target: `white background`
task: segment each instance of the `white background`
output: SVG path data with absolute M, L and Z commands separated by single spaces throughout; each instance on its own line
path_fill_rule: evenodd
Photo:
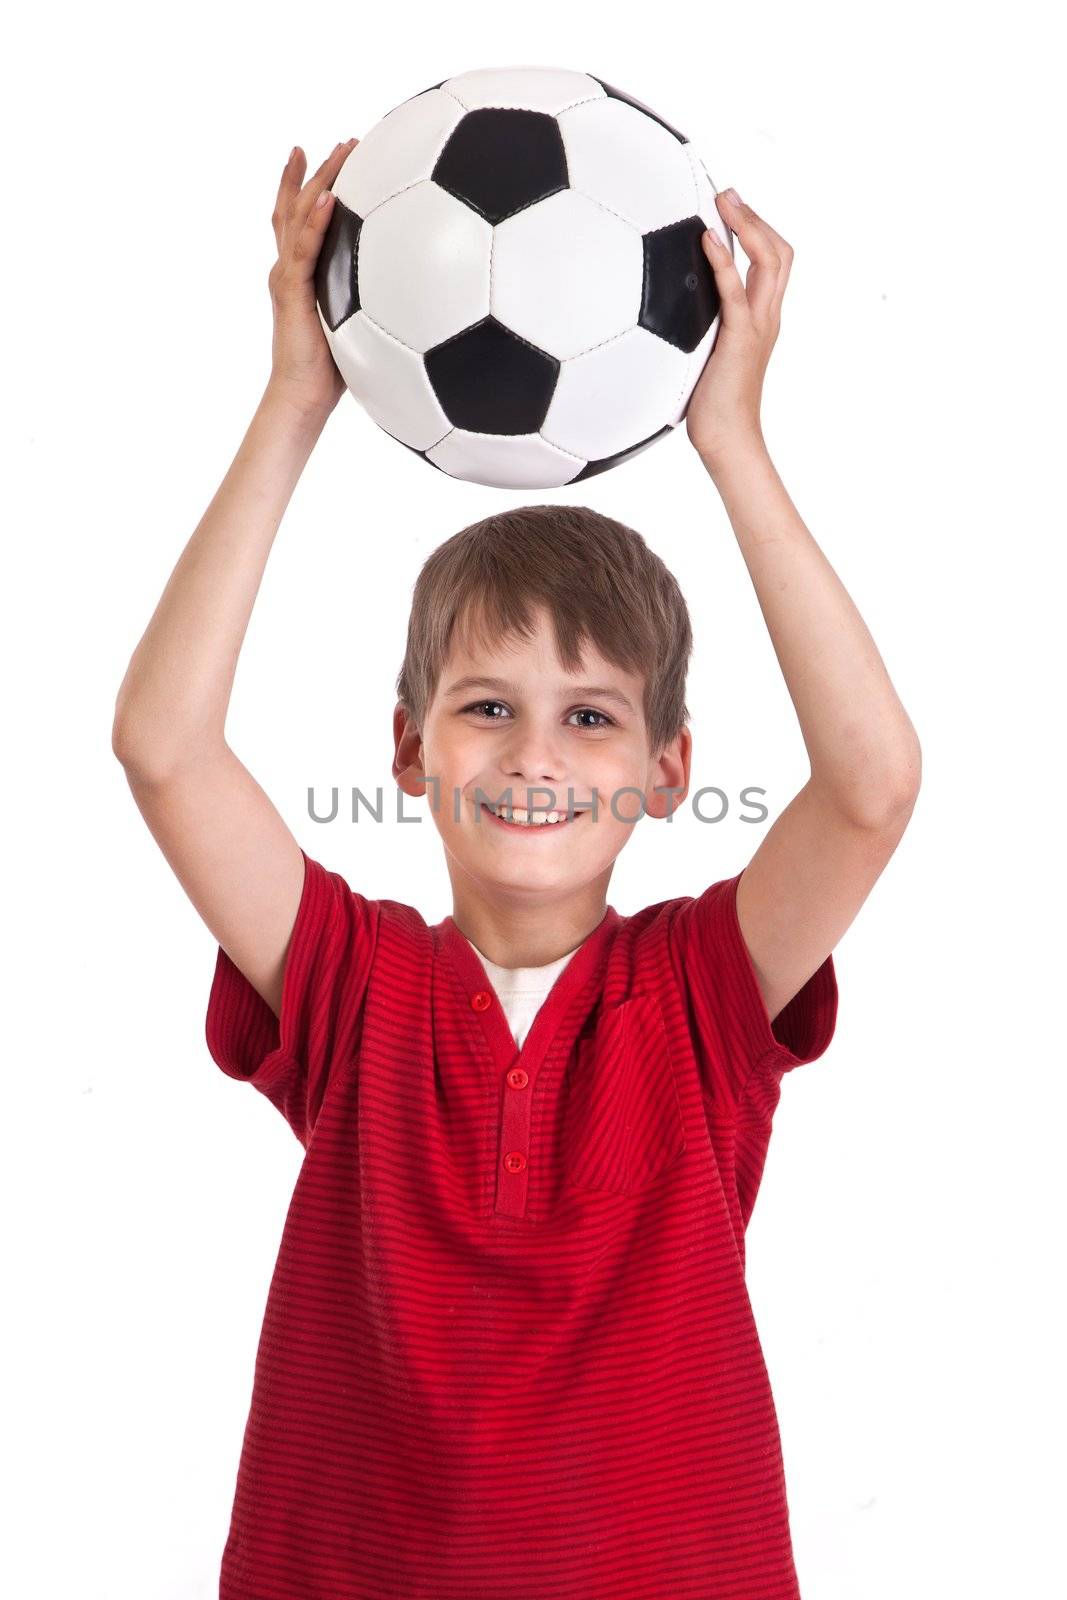
M 109 744 L 116 690 L 168 575 L 235 453 L 270 371 L 271 212 L 281 167 L 297 141 L 314 169 L 328 149 L 439 79 L 478 65 L 551 64 L 592 71 L 653 107 L 695 141 L 718 188 L 731 184 L 795 246 L 796 258 L 765 392 L 764 434 L 787 489 L 865 617 L 924 746 L 924 790 L 899 851 L 835 953 L 841 997 L 837 1034 L 825 1057 L 786 1078 L 749 1239 L 749 1280 L 782 1428 L 797 1567 L 805 1600 L 1063 1596 L 1063 1187 L 1062 902 L 1063 332 L 1060 65 L 1037 6 L 573 5 L 522 7 L 219 6 L 19 8 L 5 78 L 5 659 L 7 764 L 4 1214 L 3 1591 L 20 1600 L 197 1600 L 215 1595 L 269 1276 L 302 1151 L 274 1107 L 213 1065 L 203 1023 L 217 948 L 143 824 Z M 435 828 L 313 823 L 307 786 L 392 786 L 390 720 L 412 586 L 422 560 L 447 535 L 506 504 L 584 502 L 639 529 L 679 577 L 693 616 L 693 787 L 763 785 L 774 819 L 808 775 L 800 731 L 727 517 L 682 428 L 622 467 L 569 489 L 521 494 L 450 481 L 387 437 L 344 395 L 299 484 L 272 553 L 237 675 L 227 735 L 309 852 L 370 896 L 406 900 L 435 922 L 452 908 Z M 645 820 L 618 861 L 608 900 L 624 914 L 739 871 L 766 832 L 736 819 L 703 827 L 686 808 L 671 827 Z

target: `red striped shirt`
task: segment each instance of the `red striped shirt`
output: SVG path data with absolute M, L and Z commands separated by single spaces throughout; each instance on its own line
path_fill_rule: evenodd
M 409 904 L 365 898 L 305 853 L 305 881 L 286 964 L 279 1020 L 219 946 L 205 1024 L 209 1052 L 225 1073 L 249 1081 L 279 1108 L 305 1148 L 266 1305 L 220 1583 L 220 1600 L 798 1600 L 777 1416 L 744 1278 L 744 1235 L 762 1173 L 783 1072 L 824 1052 L 835 1030 L 838 990 L 831 956 L 770 1025 L 735 912 L 737 876 L 623 917 L 612 906 L 556 978 L 520 1051 L 478 956 L 449 916 L 432 926 Z

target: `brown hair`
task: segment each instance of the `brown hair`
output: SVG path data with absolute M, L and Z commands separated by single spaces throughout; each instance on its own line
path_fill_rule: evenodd
M 463 529 L 433 550 L 421 569 L 414 588 L 404 661 L 396 682 L 397 697 L 420 729 L 437 687 L 458 624 L 468 639 L 489 644 L 515 634 L 529 638 L 533 628 L 532 608 L 543 604 L 553 619 L 557 651 L 564 671 L 578 671 L 582 641 L 589 638 L 605 658 L 628 671 L 645 674 L 644 712 L 652 753 L 658 756 L 689 719 L 684 690 L 693 637 L 687 607 L 675 577 L 637 531 L 585 506 L 542 504 L 496 513 Z

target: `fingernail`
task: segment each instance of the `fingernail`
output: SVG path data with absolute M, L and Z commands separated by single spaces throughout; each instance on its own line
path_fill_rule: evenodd
M 725 248 L 723 242 L 716 232 L 712 229 L 706 229 L 706 237 L 713 247 L 721 248 Z
M 740 196 L 734 188 L 730 187 L 723 192 L 730 203 L 736 206 L 741 206 L 743 203 Z
M 332 192 L 328 189 L 321 192 L 316 202 L 316 207 L 322 207 L 326 205 L 332 197 Z
M 293 147 L 292 151 L 290 153 L 289 160 L 290 162 L 294 159 L 297 152 L 297 147 Z

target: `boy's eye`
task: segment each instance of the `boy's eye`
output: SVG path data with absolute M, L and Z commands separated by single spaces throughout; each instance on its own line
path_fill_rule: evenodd
M 464 708 L 465 712 L 472 711 L 476 711 L 480 713 L 486 707 L 500 706 L 502 702 L 488 700 L 477 702 Z
M 582 707 L 577 709 L 569 715 L 588 715 L 600 719 L 599 723 L 583 725 L 591 730 L 601 726 L 613 726 L 613 720 L 605 714 L 589 707 Z M 503 707 L 503 702 L 492 700 L 485 700 L 471 704 L 464 708 L 464 714 L 468 712 L 476 712 L 480 716 L 484 708 Z M 489 716 L 482 720 L 504 720 L 496 716 L 490 711 Z

